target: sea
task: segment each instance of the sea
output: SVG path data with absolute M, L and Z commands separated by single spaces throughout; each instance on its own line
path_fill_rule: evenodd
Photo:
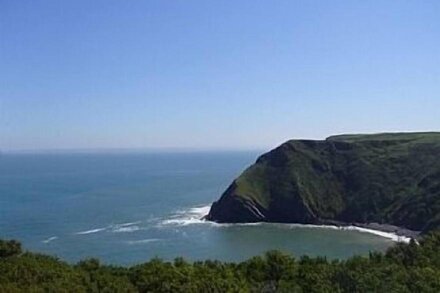
M 335 227 L 289 224 L 217 224 L 201 219 L 208 213 L 211 203 L 218 199 L 234 178 L 255 161 L 259 153 L 254 151 L 216 152 L 207 151 L 203 152 L 140 152 L 40 153 L 0 154 L 0 239 L 19 239 L 25 249 L 52 255 L 73 263 L 86 258 L 95 257 L 108 264 L 121 265 L 130 265 L 144 262 L 156 257 L 166 260 L 182 257 L 190 261 L 213 259 L 225 261 L 242 261 L 270 250 L 276 249 L 295 255 L 324 256 L 330 259 L 344 259 L 356 254 L 367 255 L 371 251 L 384 251 L 395 243 L 395 238 L 354 229 L 340 229 Z

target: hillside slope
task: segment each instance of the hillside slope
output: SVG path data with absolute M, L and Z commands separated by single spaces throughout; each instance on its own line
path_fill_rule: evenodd
M 346 223 L 365 223 L 374 222 L 394 225 L 417 231 L 426 231 L 440 226 L 440 133 L 390 133 L 367 135 L 342 135 L 330 137 L 323 141 L 303 140 L 292 140 L 263 155 L 233 182 L 218 201 L 213 204 L 207 219 L 219 222 L 276 222 L 321 224 L 336 221 Z

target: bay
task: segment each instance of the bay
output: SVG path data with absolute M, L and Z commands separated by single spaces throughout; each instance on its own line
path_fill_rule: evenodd
M 159 152 L 153 153 L 86 153 L 22 154 L 4 154 L 0 156 L 0 237 L 6 239 L 19 239 L 26 249 L 51 254 L 71 262 L 90 257 L 97 257 L 107 263 L 125 265 L 144 262 L 156 256 L 170 261 L 176 257 L 183 257 L 192 260 L 217 259 L 227 261 L 240 261 L 274 248 L 297 255 L 323 256 L 343 259 L 356 254 L 366 255 L 371 250 L 383 251 L 394 243 L 389 239 L 363 232 L 293 225 L 269 224 L 221 225 L 200 220 L 209 210 L 210 205 L 244 169 L 255 161 L 259 152 Z

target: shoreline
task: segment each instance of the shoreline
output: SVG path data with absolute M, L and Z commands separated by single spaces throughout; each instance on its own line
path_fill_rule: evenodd
M 416 231 L 392 225 L 386 224 L 371 223 L 363 224 L 359 223 L 355 223 L 355 226 L 359 227 L 361 229 L 376 231 L 379 233 L 383 233 L 395 235 L 397 237 L 403 239 L 407 239 L 409 240 L 403 242 L 408 242 L 412 239 L 413 239 L 417 242 L 420 236 L 421 232 L 422 231 Z
M 267 224 L 279 224 L 293 227 L 304 228 L 331 229 L 335 230 L 348 231 L 356 231 L 362 233 L 367 233 L 375 235 L 380 237 L 389 239 L 394 242 L 409 243 L 413 239 L 417 241 L 419 233 L 415 231 L 411 231 L 411 233 L 404 234 L 399 230 L 391 230 L 391 228 L 382 227 L 382 229 L 378 229 L 377 223 L 372 224 L 374 225 L 368 224 L 355 223 L 351 224 L 342 224 L 338 225 L 334 224 L 311 224 L 289 223 L 262 222 L 261 222 L 256 223 L 236 223 L 236 225 L 244 225 Z
M 228 226 L 232 225 L 243 226 L 252 226 L 264 224 L 282 225 L 301 228 L 316 228 L 327 229 L 355 231 L 372 234 L 381 237 L 389 239 L 395 242 L 409 243 L 412 239 L 417 242 L 420 236 L 420 232 L 411 230 L 388 224 L 370 223 L 342 223 L 328 222 L 320 224 L 285 223 L 275 222 L 260 222 L 238 223 L 220 223 L 208 220 L 204 216 L 199 220 L 206 223 L 210 223 L 222 226 Z
M 366 223 L 353 222 L 351 223 L 340 222 L 338 221 L 326 220 L 328 221 L 322 221 L 324 225 L 327 224 L 336 226 L 341 228 L 357 230 L 361 232 L 364 232 L 373 234 L 391 239 L 397 242 L 404 242 L 408 243 L 412 239 L 417 240 L 420 236 L 421 231 L 416 231 L 401 227 L 389 224 L 381 224 L 376 222 Z
M 364 224 L 361 226 L 356 225 L 338 226 L 338 229 L 343 230 L 350 230 L 357 231 L 363 233 L 367 233 L 375 235 L 381 237 L 389 239 L 395 242 L 409 243 L 412 239 L 416 240 L 418 238 L 407 236 L 409 235 L 401 235 L 394 232 L 391 232 L 375 229 L 364 227 L 369 225 L 368 224 Z
M 190 215 L 189 219 L 192 224 L 196 218 L 198 223 L 211 223 L 221 225 L 241 225 L 246 226 L 264 224 L 280 224 L 288 226 L 293 226 L 302 227 L 345 230 L 349 230 L 372 234 L 398 242 L 409 243 L 413 238 L 416 242 L 420 237 L 420 232 L 389 224 L 382 224 L 374 222 L 368 223 L 351 222 L 351 223 L 344 222 L 333 220 L 327 220 L 321 219 L 315 224 L 310 223 L 306 224 L 302 223 L 270 222 L 268 221 L 241 223 L 223 223 L 210 220 L 207 220 L 208 212 L 212 205 L 204 205 L 191 208 L 190 211 Z
M 312 224 L 290 223 L 268 222 L 260 222 L 238 223 L 219 223 L 211 221 L 205 220 L 201 220 L 208 223 L 226 227 L 231 225 L 242 226 L 274 225 L 281 225 L 286 227 L 299 228 L 326 229 L 338 230 L 355 231 L 362 233 L 366 233 L 375 235 L 380 237 L 389 239 L 394 242 L 409 243 L 413 239 L 417 242 L 418 236 L 419 238 L 419 233 L 415 231 L 411 231 L 411 236 L 410 233 L 404 235 L 399 231 L 389 231 L 391 230 L 383 231 L 386 229 L 377 229 L 376 225 L 371 226 L 368 224 L 346 224 L 342 225 L 328 224 Z

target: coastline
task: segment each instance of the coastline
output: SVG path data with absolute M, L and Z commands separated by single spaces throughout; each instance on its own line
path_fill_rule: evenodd
M 384 233 L 393 235 L 396 237 L 403 239 L 409 239 L 406 241 L 398 241 L 401 242 L 409 242 L 413 238 L 416 242 L 419 238 L 421 233 L 421 231 L 416 231 L 392 225 L 387 224 L 371 223 L 361 224 L 363 223 L 355 223 L 354 225 L 358 227 L 361 229 L 372 231 L 376 231 L 378 233 Z
M 416 242 L 420 237 L 421 231 L 416 231 L 389 224 L 382 224 L 374 222 L 368 223 L 363 223 L 355 222 L 349 223 L 340 221 L 320 219 L 317 224 L 291 223 L 282 223 L 265 221 L 259 222 L 237 223 L 223 223 L 210 220 L 207 220 L 207 218 L 211 205 L 200 205 L 190 209 L 187 215 L 182 218 L 169 220 L 167 222 L 186 225 L 191 224 L 195 224 L 210 223 L 222 226 L 237 225 L 248 226 L 252 225 L 269 224 L 284 225 L 292 227 L 318 228 L 327 229 L 350 230 L 372 234 L 389 239 L 395 242 L 409 243 L 413 238 Z
M 354 230 L 360 232 L 372 234 L 382 237 L 387 238 L 395 242 L 409 243 L 412 239 L 416 240 L 417 242 L 417 237 L 412 237 L 408 235 L 403 235 L 400 233 L 393 231 L 387 231 L 376 229 L 376 226 L 374 225 L 375 229 L 373 229 L 368 225 L 370 224 L 360 224 L 358 225 L 340 226 L 339 229 L 344 230 Z
M 348 223 L 333 221 L 324 221 L 319 224 L 288 223 L 268 222 L 259 222 L 237 223 L 221 223 L 209 220 L 207 220 L 206 215 L 198 219 L 198 223 L 212 223 L 221 226 L 225 225 L 226 226 L 232 225 L 251 226 L 265 224 L 284 225 L 292 227 L 314 228 L 357 231 L 363 233 L 367 233 L 389 239 L 395 242 L 409 243 L 412 240 L 417 241 L 420 237 L 421 232 L 408 229 L 388 224 L 370 223 Z
M 342 229 L 350 229 L 373 234 L 391 239 L 397 242 L 402 242 L 409 243 L 411 239 L 417 240 L 420 237 L 421 231 L 416 231 L 401 227 L 389 224 L 381 224 L 376 222 L 366 223 L 352 222 L 354 223 L 347 223 L 338 221 L 328 220 L 324 220 L 321 222 L 325 225 L 333 225 L 341 228 Z
M 382 229 L 378 229 L 377 224 L 359 224 L 361 223 L 353 224 L 336 225 L 334 224 L 311 224 L 289 223 L 267 222 L 260 222 L 238 223 L 219 223 L 212 221 L 202 219 L 197 223 L 207 223 L 214 224 L 220 226 L 229 226 L 233 225 L 242 226 L 273 225 L 282 225 L 286 227 L 299 228 L 333 229 L 334 230 L 346 230 L 357 231 L 362 233 L 366 233 L 373 234 L 377 236 L 389 239 L 395 242 L 409 243 L 413 238 L 416 242 L 420 234 L 416 231 L 412 231 L 396 227 L 399 230 L 392 230 L 387 227 L 383 227 Z M 404 235 L 402 231 L 406 231 Z

